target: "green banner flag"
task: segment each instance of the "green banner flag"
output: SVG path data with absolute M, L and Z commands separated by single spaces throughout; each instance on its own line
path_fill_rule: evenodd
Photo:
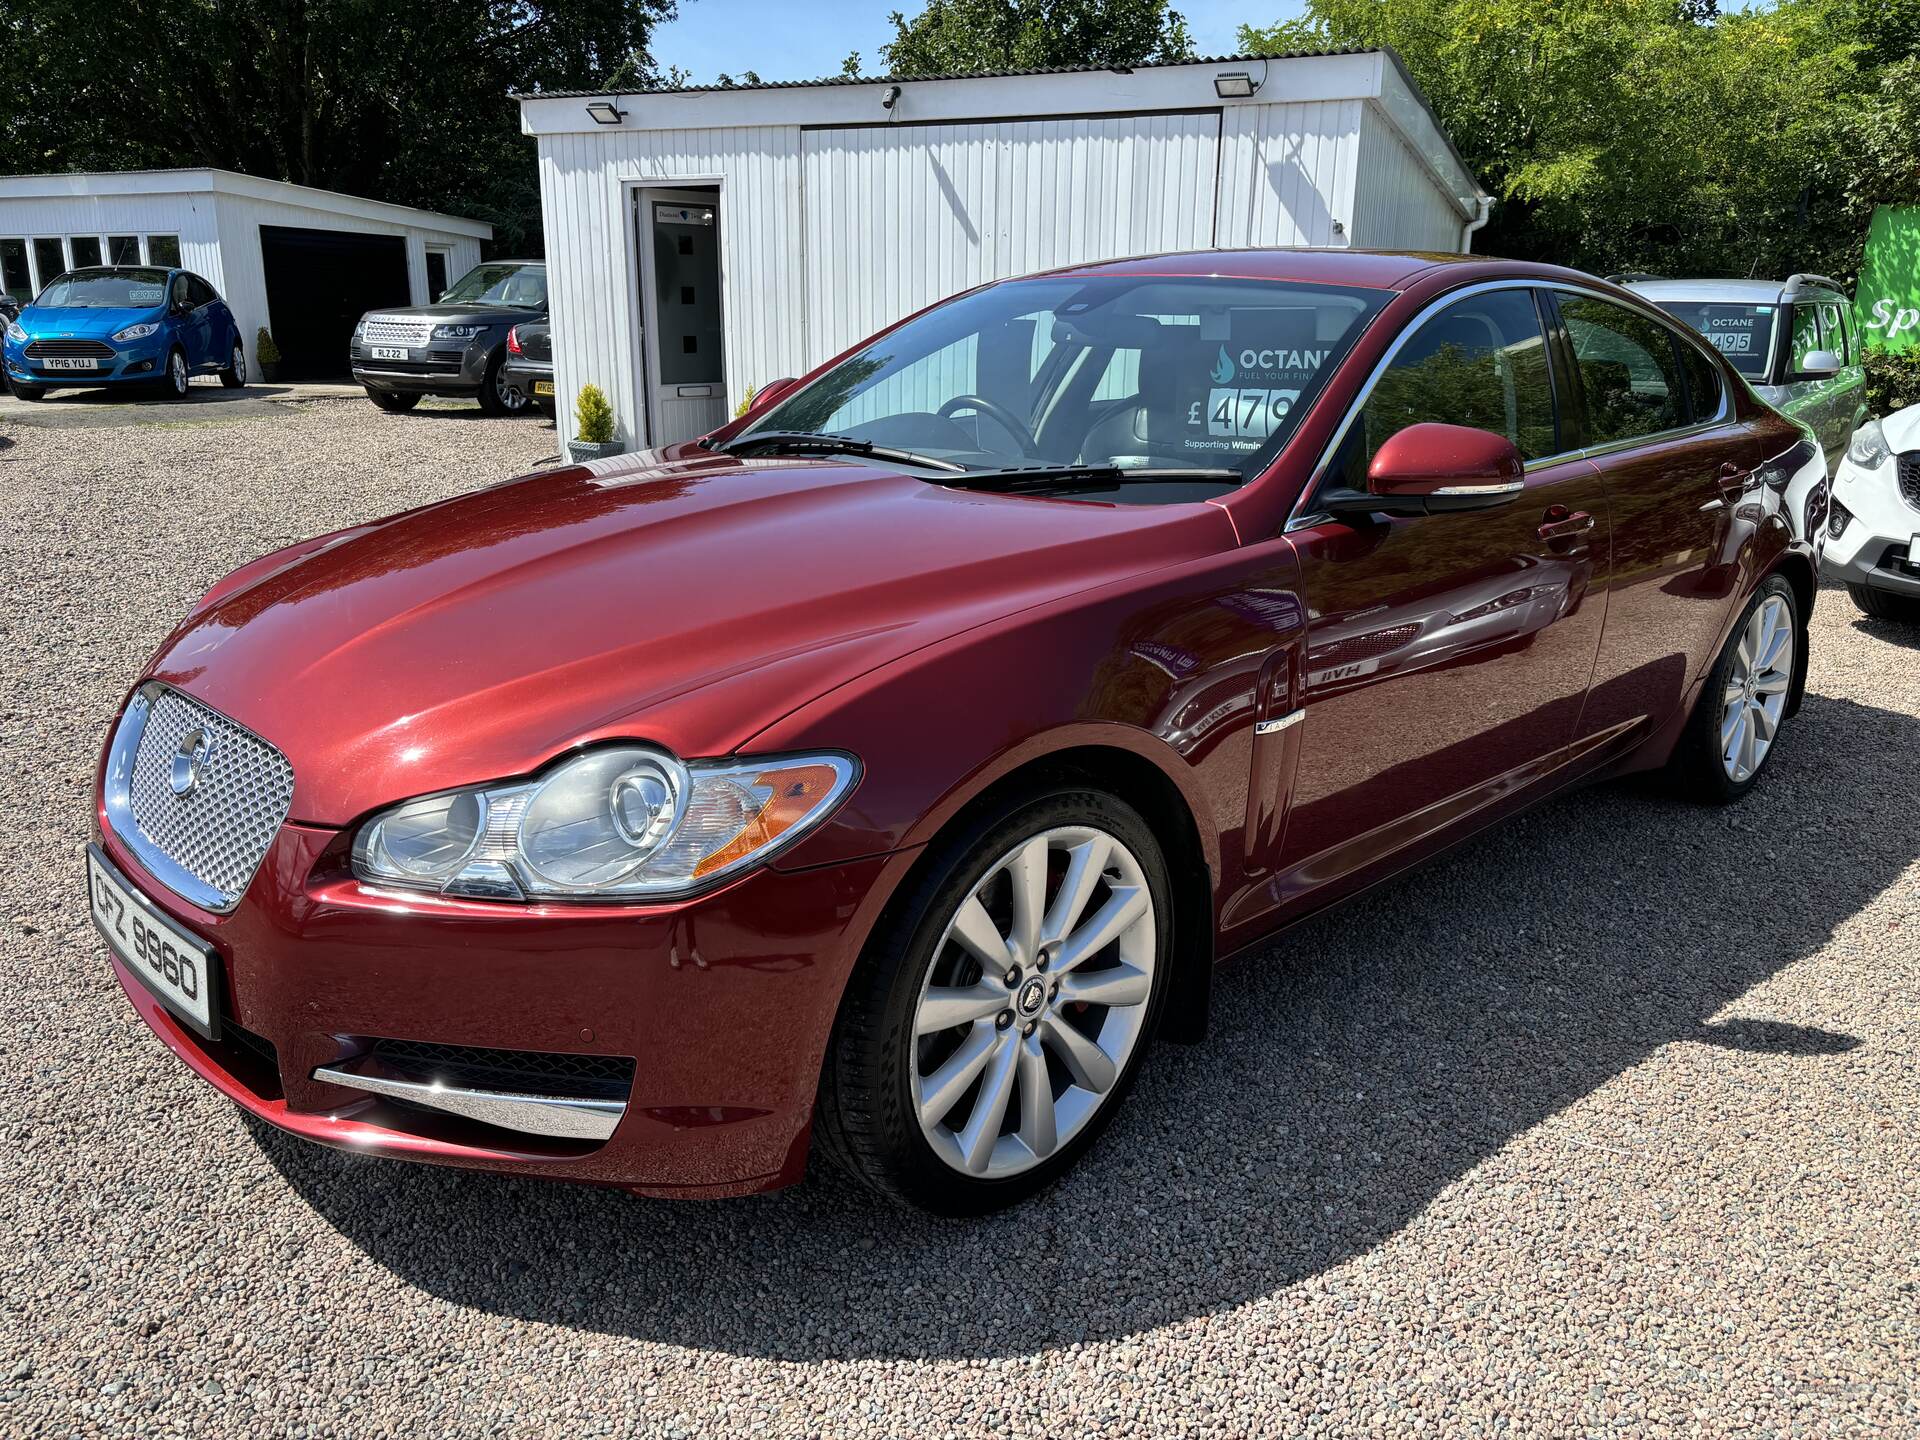
M 1920 346 L 1920 206 L 1880 206 L 1872 215 L 1855 301 L 1856 329 L 1869 347 L 1899 353 Z

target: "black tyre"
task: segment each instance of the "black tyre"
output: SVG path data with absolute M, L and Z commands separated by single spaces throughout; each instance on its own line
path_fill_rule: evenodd
M 1847 588 L 1853 601 L 1862 612 L 1873 618 L 1906 623 L 1920 623 L 1920 598 L 1894 594 L 1857 584 L 1849 584 Z
M 1798 674 L 1805 663 L 1803 633 L 1793 588 L 1778 575 L 1766 578 L 1751 597 L 1711 671 L 1669 765 L 1669 775 L 1679 791 L 1704 803 L 1727 804 L 1740 799 L 1752 788 L 1771 759 Z
M 45 388 L 39 386 L 13 381 L 11 385 L 12 393 L 22 401 L 31 402 L 38 402 L 43 400 L 47 392 Z
M 980 1214 L 1017 1203 L 1055 1181 L 1095 1140 L 1125 1099 L 1163 1008 L 1170 968 L 1171 892 L 1163 851 L 1143 817 L 1115 796 L 1095 789 L 1063 786 L 1027 800 L 1005 803 L 941 842 L 888 921 L 876 931 L 849 982 L 824 1067 L 815 1136 L 827 1158 L 885 1196 L 946 1215 Z
M 190 375 L 184 351 L 176 347 L 168 354 L 164 375 L 160 382 L 161 395 L 165 398 L 180 401 L 187 399 L 190 389 Z
M 416 408 L 422 397 L 418 393 L 386 391 L 365 386 L 365 392 L 370 400 L 379 408 L 388 413 L 406 413 Z
M 234 389 L 244 387 L 247 381 L 247 368 L 245 350 L 242 342 L 236 337 L 232 345 L 227 366 L 217 373 L 224 388 Z
M 510 416 L 526 414 L 529 408 L 530 397 L 511 384 L 504 373 L 505 351 L 503 346 L 491 356 L 487 365 L 478 398 L 483 412 L 491 416 Z

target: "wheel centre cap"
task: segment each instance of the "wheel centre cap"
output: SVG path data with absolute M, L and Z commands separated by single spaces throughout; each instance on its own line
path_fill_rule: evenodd
M 1021 1014 L 1030 1016 L 1037 1013 L 1043 1006 L 1046 996 L 1046 987 L 1043 981 L 1036 977 L 1028 979 L 1018 992 L 1017 1004 Z

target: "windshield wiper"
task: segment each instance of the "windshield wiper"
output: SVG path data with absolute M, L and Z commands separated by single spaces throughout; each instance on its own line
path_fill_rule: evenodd
M 948 461 L 851 437 L 811 432 L 783 431 L 752 432 L 712 447 L 726 453 L 745 454 L 760 450 L 792 454 L 848 454 L 912 465 L 955 474 L 967 474 L 965 467 Z
M 1191 481 L 1239 484 L 1244 478 L 1238 470 L 1223 468 L 1183 467 L 1126 467 L 1093 464 L 1029 466 L 967 473 L 963 480 L 937 482 L 961 488 L 1007 493 L 1029 490 L 1102 489 L 1128 485 Z

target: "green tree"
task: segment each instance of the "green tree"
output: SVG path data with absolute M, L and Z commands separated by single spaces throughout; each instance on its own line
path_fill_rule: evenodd
M 206 165 L 475 216 L 495 223 L 501 249 L 524 252 L 540 245 L 539 207 L 532 144 L 522 136 L 512 90 L 587 88 L 620 71 L 646 84 L 655 74 L 646 50 L 654 27 L 675 14 L 675 0 L 437 0 L 432 4 L 394 4 L 387 0 L 73 0 L 0 0 L 0 84 L 8 119 L 0 128 L 0 173 Z
M 882 50 L 888 73 L 909 76 L 1077 66 L 1122 66 L 1182 59 L 1193 55 L 1192 42 L 1183 17 L 1164 0 L 929 0 L 924 10 L 910 20 L 898 11 L 890 16 L 896 35 Z
M 1325 45 L 1391 46 L 1400 54 L 1475 173 L 1502 201 L 1479 246 L 1489 252 L 1558 261 L 1593 270 L 1644 269 L 1672 273 L 1786 274 L 1789 270 L 1847 265 L 1865 227 L 1848 202 L 1847 117 L 1870 82 L 1866 16 L 1874 9 L 1920 8 L 1906 0 L 1788 0 L 1768 9 L 1724 14 L 1700 0 L 1311 0 L 1306 19 L 1265 29 L 1242 27 L 1242 44 L 1264 54 Z

